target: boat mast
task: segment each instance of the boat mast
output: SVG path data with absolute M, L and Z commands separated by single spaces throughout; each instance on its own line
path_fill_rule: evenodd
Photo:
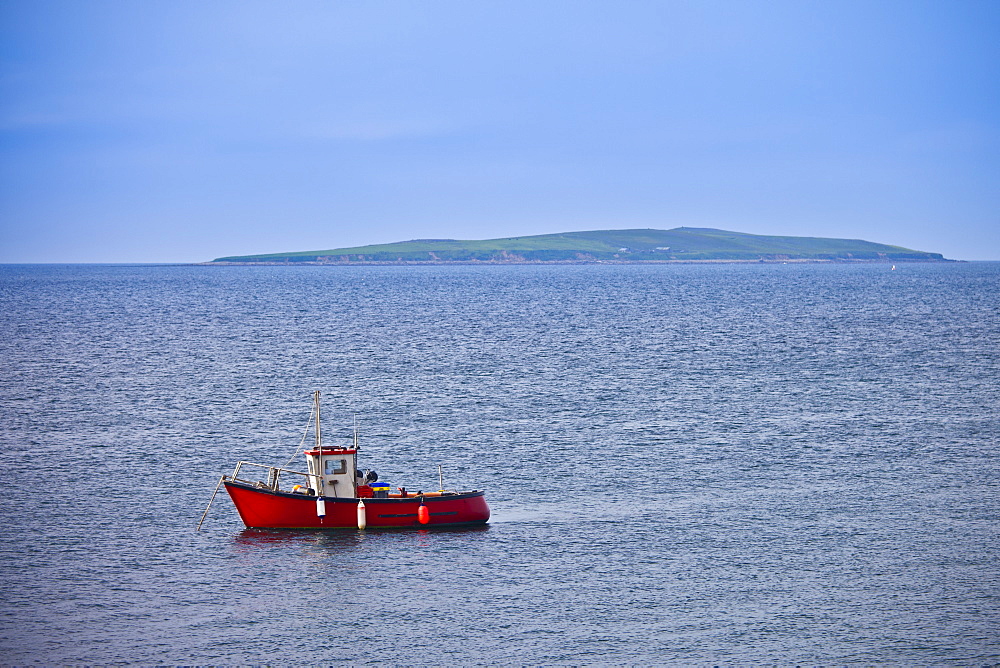
M 321 437 L 320 404 L 320 391 L 314 391 L 315 433 L 316 445 L 317 449 L 321 449 Z
M 316 390 L 314 396 L 315 432 L 317 455 L 314 459 L 315 477 L 316 483 L 315 488 L 317 495 L 317 515 L 321 517 L 325 515 L 325 504 L 322 497 L 325 496 L 325 482 L 322 476 L 323 457 L 321 437 L 320 398 L 320 391 Z

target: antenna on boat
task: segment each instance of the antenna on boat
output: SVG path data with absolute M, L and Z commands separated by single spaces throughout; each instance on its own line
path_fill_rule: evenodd
M 438 467 L 439 479 L 439 491 L 442 492 L 444 491 L 443 482 L 443 476 L 442 467 L 439 463 Z
M 354 444 L 354 449 L 357 450 L 359 446 L 358 441 L 359 441 L 358 428 L 357 418 L 357 414 L 355 411 L 354 416 L 354 432 L 353 436 Z

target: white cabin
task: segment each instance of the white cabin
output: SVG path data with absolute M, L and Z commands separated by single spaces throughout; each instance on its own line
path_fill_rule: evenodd
M 356 448 L 320 447 L 305 451 L 312 487 L 317 495 L 329 497 L 354 498 L 357 494 L 356 461 Z

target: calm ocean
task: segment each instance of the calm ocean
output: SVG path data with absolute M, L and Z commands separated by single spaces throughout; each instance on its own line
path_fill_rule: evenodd
M 751 665 L 982 665 L 1000 661 L 1000 262 L 884 265 L 494 266 L 408 267 L 0 266 L 0 576 L 0 664 Z M 439 463 L 448 488 L 486 488 L 494 517 L 486 528 L 433 531 L 260 532 L 244 530 L 228 498 L 221 492 L 199 533 L 194 530 L 219 477 L 240 459 L 282 465 L 296 451 L 316 389 L 323 391 L 327 441 L 347 443 L 357 413 L 363 464 L 397 487 L 436 489 Z

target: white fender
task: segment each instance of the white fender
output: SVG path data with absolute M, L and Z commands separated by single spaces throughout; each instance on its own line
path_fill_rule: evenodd
M 317 497 L 316 506 L 316 510 L 317 516 L 321 518 L 325 516 L 326 513 L 325 508 L 325 502 L 322 496 Z
M 364 503 L 362 499 L 359 499 L 357 510 L 357 524 L 359 529 L 365 529 L 367 524 L 366 515 L 366 508 Z

